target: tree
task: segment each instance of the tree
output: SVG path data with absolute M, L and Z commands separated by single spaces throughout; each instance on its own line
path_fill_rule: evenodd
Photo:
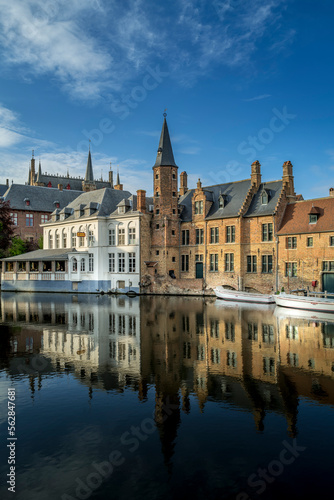
M 11 244 L 11 240 L 14 233 L 14 225 L 12 221 L 10 205 L 9 202 L 6 202 L 0 199 L 0 256 L 3 257 L 5 252 Z
M 23 240 L 19 237 L 18 236 L 14 236 L 12 240 L 12 242 L 8 252 L 9 256 L 13 256 L 20 255 L 27 252 L 27 242 Z

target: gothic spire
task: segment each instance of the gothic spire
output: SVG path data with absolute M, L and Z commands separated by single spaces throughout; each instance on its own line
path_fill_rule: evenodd
M 83 179 L 87 182 L 93 182 L 94 180 L 92 164 L 91 154 L 90 149 L 89 149 L 87 165 L 86 170 L 85 179 Z
M 174 157 L 168 129 L 166 118 L 167 114 L 164 112 L 164 120 L 161 133 L 158 150 L 156 161 L 154 166 L 171 166 L 178 167 L 175 163 Z

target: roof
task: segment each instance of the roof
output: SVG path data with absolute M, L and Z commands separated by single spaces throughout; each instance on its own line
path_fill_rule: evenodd
M 299 201 L 288 204 L 279 230 L 277 235 L 290 234 L 308 234 L 326 231 L 334 231 L 334 197 L 319 198 L 321 199 Z M 316 223 L 309 223 L 309 215 L 314 204 L 317 207 L 319 216 Z
M 68 254 L 77 251 L 74 249 L 41 249 L 37 250 L 4 259 L 0 259 L 3 261 L 38 261 L 53 260 L 57 259 L 60 260 L 64 260 L 68 259 Z
M 69 184 L 68 190 L 77 190 L 82 192 L 82 183 L 86 180 L 80 177 L 74 178 L 76 177 L 54 175 L 45 173 L 38 173 L 35 177 L 35 182 L 43 183 L 47 188 L 50 182 L 52 188 L 58 188 L 58 184 L 62 184 L 65 190 Z M 111 187 L 110 182 L 104 181 L 93 180 L 88 182 L 94 182 L 97 189 L 101 189 L 104 187 Z
M 211 186 L 202 188 L 204 191 L 208 199 L 213 202 L 213 203 L 205 220 L 216 219 L 220 219 L 234 217 L 238 216 L 238 214 L 250 187 L 251 183 L 250 179 Z M 180 217 L 182 221 L 192 221 L 192 198 L 196 189 L 187 190 L 187 193 L 179 198 L 179 205 L 184 206 Z M 224 194 L 225 204 L 224 208 L 219 208 L 219 196 Z
M 165 115 L 162 128 L 159 144 L 157 156 L 156 161 L 154 166 L 171 166 L 178 167 L 175 163 L 173 152 L 170 139 L 166 118 Z
M 59 207 L 62 208 L 66 206 L 81 194 L 81 191 L 67 190 L 60 191 L 58 189 L 36 186 L 12 184 L 5 194 L 4 199 L 10 202 L 11 208 L 17 210 L 47 212 L 52 213 L 56 207 L 54 203 L 59 202 Z M 25 199 L 29 199 L 30 203 L 28 207 L 26 204 Z
M 97 204 L 97 209 L 93 215 L 96 216 L 108 216 L 117 209 L 117 205 L 124 199 L 131 197 L 131 193 L 127 191 L 113 189 L 111 188 L 105 188 L 96 190 L 80 194 L 76 199 L 69 203 L 67 207 L 68 209 L 73 208 L 73 213 L 65 221 L 76 220 L 80 218 L 87 218 L 87 213 L 78 217 L 76 212 L 80 210 L 91 207 L 93 203 Z
M 261 183 L 257 192 L 254 196 L 248 210 L 245 215 L 245 217 L 264 216 L 268 215 L 272 215 L 275 211 L 282 188 L 282 180 L 273 181 L 264 183 Z M 268 196 L 268 204 L 261 204 L 261 197 L 264 189 Z
M 0 196 L 3 196 L 4 194 L 7 190 L 9 186 L 8 185 L 4 185 L 0 184 Z

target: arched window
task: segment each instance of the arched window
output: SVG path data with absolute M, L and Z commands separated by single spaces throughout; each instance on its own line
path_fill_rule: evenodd
M 268 193 L 264 190 L 263 192 L 262 190 L 261 199 L 261 204 L 264 205 L 268 204 Z
M 72 272 L 75 273 L 77 272 L 77 259 L 75 258 L 73 258 L 72 263 Z
M 108 227 L 108 245 L 111 246 L 115 246 L 116 244 L 116 235 L 115 228 L 111 223 Z
M 59 230 L 56 230 L 55 235 L 55 247 L 56 249 L 60 248 L 60 237 Z
M 130 245 L 132 245 L 136 244 L 136 228 L 133 222 L 132 223 L 130 222 L 128 229 L 128 244 Z
M 76 233 L 75 228 L 72 228 L 71 231 L 71 247 L 74 248 L 76 247 Z
M 81 262 L 80 268 L 81 272 L 85 272 L 85 258 L 84 260 L 82 257 Z
M 124 224 L 120 223 L 118 227 L 118 246 L 125 245 L 125 229 Z
M 79 236 L 79 247 L 83 247 L 85 243 L 85 237 L 83 236 Z M 84 227 L 80 226 L 79 231 L 80 234 L 84 234 L 83 228 Z
M 63 229 L 62 234 L 62 246 L 63 248 L 67 248 L 67 234 L 65 229 Z
M 89 246 L 93 246 L 94 242 L 94 236 L 93 227 L 91 224 L 88 229 L 88 244 Z
M 53 235 L 52 231 L 49 231 L 48 239 L 49 243 L 49 249 L 53 249 Z

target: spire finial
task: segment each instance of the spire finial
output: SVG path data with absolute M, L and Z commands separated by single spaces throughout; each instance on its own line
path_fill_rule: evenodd
M 34 150 L 32 150 L 32 158 L 34 158 Z
M 166 110 L 167 112 L 167 108 L 165 108 L 163 115 L 166 119 L 167 114 Z
M 89 152 L 90 150 L 91 138 L 90 140 L 89 138 Z

